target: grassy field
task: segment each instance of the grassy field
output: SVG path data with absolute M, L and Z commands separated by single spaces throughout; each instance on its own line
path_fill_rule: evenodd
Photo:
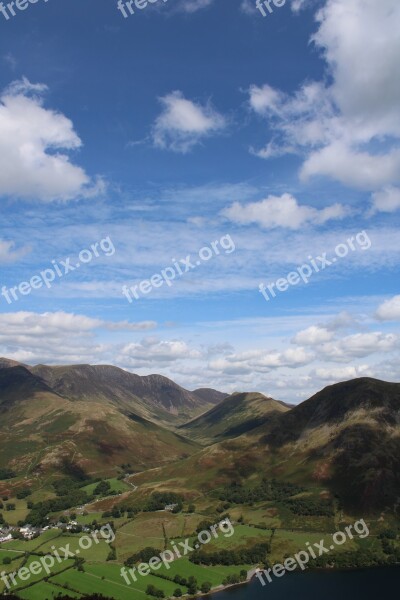
M 168 595 L 172 595 L 177 586 L 175 584 L 150 575 L 146 577 L 141 577 L 134 583 L 130 586 L 121 578 L 120 571 L 120 566 L 105 564 L 107 565 L 89 565 L 85 566 L 85 572 L 80 572 L 76 570 L 70 570 L 51 578 L 51 581 L 73 590 L 78 590 L 84 594 L 95 593 L 111 596 L 117 600 L 126 600 L 127 597 L 141 597 L 146 598 L 146 589 L 149 584 L 153 584 L 158 588 L 164 590 Z
M 78 534 L 72 535 L 64 534 L 58 538 L 57 537 L 56 543 L 53 541 L 49 541 L 40 547 L 40 552 L 47 554 L 52 552 L 51 548 L 53 545 L 57 548 L 65 547 L 68 543 L 71 552 L 80 554 L 85 560 L 90 560 L 94 562 L 105 562 L 106 559 L 110 550 L 109 546 L 99 533 L 98 538 L 98 543 L 95 543 L 92 537 L 89 538 L 93 541 L 91 547 L 87 550 L 82 549 L 79 544 L 81 537 L 86 537 L 86 535 Z M 60 556 L 63 556 L 62 551 Z
M 5 548 L 8 550 L 16 550 L 26 552 L 30 552 L 34 551 L 38 549 L 48 541 L 54 540 L 61 536 L 61 531 L 57 529 L 50 529 L 42 534 L 40 537 L 30 540 L 12 540 L 4 544 L 3 548 Z
M 54 585 L 49 582 L 40 582 L 34 586 L 25 590 L 17 593 L 24 600 L 51 600 L 57 597 L 60 593 L 64 594 L 68 593 L 71 597 L 76 598 L 81 598 L 82 595 L 62 588 Z
M 123 481 L 116 478 L 106 479 L 106 480 L 110 485 L 110 493 L 115 492 L 121 493 L 132 489 L 132 487 Z M 82 488 L 83 491 L 87 492 L 88 495 L 92 495 L 94 491 L 98 484 L 99 483 L 94 483 L 89 485 Z
M 129 597 L 151 600 L 146 591 L 149 584 L 165 593 L 167 599 L 179 587 L 185 595 L 188 588 L 162 577 L 195 577 L 199 586 L 208 581 L 215 589 L 230 575 L 238 575 L 242 569 L 248 571 L 257 565 L 208 566 L 192 564 L 187 556 L 177 559 L 167 567 L 163 566 L 145 577 L 136 574 L 137 580 L 128 585 L 119 572 L 127 559 L 146 547 L 153 547 L 155 555 L 188 537 L 193 548 L 197 541 L 196 529 L 202 521 L 217 523 L 221 520 L 221 511 L 228 513 L 234 526 L 234 534 L 227 537 L 230 532 L 217 530 L 218 536 L 201 548 L 207 553 L 248 548 L 264 542 L 271 542 L 271 553 L 264 558 L 270 563 L 283 562 L 284 558 L 307 548 L 307 544 L 319 543 L 323 539 L 326 547 L 331 547 L 333 533 L 345 525 L 354 523 L 356 518 L 339 511 L 335 505 L 335 517 L 297 516 L 284 501 L 263 501 L 239 505 L 220 500 L 215 488 L 208 489 L 203 471 L 204 494 L 190 487 L 179 488 L 185 481 L 175 478 L 167 482 L 158 479 L 159 470 L 146 473 L 146 483 L 139 474 L 130 479 L 141 487 L 135 489 L 116 477 L 108 479 L 112 491 L 125 493 L 96 504 L 91 513 L 76 516 L 80 525 L 90 525 L 96 520 L 98 530 L 102 524 L 110 523 L 116 536 L 113 546 L 116 552 L 115 559 L 109 561 L 111 548 L 99 533 L 99 543 L 93 541 L 88 549 L 82 549 L 78 540 L 91 534 L 73 534 L 56 529 L 49 530 L 33 541 L 13 540 L 0 546 L 0 569 L 9 574 L 38 560 L 42 554 L 52 553 L 52 547 L 61 548 L 67 546 L 83 560 L 83 571 L 77 569 L 77 564 L 71 559 L 55 564 L 48 579 L 45 572 L 31 577 L 28 582 L 21 582 L 17 591 L 22 600 L 51 600 L 61 593 L 78 598 L 94 592 L 112 597 L 116 600 L 125 600 Z M 342 553 L 362 548 L 370 550 L 384 562 L 385 556 L 378 534 L 383 530 L 397 527 L 396 522 L 389 516 L 378 515 L 370 524 L 371 537 L 361 540 L 357 539 L 336 547 L 333 553 L 346 558 Z M 129 510 L 134 507 L 140 508 L 153 491 L 177 491 L 184 497 L 183 512 L 176 514 L 163 510 L 152 512 L 140 512 L 133 517 Z M 16 511 L 2 511 L 6 520 L 13 523 L 27 512 L 26 499 L 16 501 L 10 494 L 10 500 L 18 505 Z M 299 499 L 318 499 L 326 492 L 316 484 L 312 489 L 296 494 Z M 123 508 L 120 517 L 103 517 L 101 510 L 111 510 L 118 505 Z M 28 498 L 48 498 L 51 492 L 42 486 Z M 54 514 L 54 519 L 77 512 L 75 506 Z M 211 455 L 200 460 L 210 462 L 210 474 L 218 458 Z M 195 457 L 182 462 L 186 468 L 195 468 Z M 90 495 L 97 483 L 82 488 Z M 1 564 L 7 557 L 12 559 L 10 566 Z M 190 483 L 197 486 L 195 470 Z M 193 512 L 187 513 L 189 504 L 194 504 Z M 0 594 L 5 587 L 0 579 Z M 252 487 L 258 480 L 250 477 Z

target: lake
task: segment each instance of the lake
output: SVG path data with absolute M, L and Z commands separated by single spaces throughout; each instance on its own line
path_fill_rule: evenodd
M 365 600 L 385 599 L 398 596 L 395 590 L 399 587 L 400 566 L 369 569 L 354 571 L 317 571 L 306 573 L 292 573 L 275 580 L 263 587 L 257 578 L 247 585 L 229 589 L 212 595 L 209 600 L 282 600 L 288 598 L 299 600 L 354 600 L 358 598 Z

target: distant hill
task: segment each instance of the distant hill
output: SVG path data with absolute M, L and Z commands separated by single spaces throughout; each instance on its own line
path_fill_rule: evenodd
M 168 425 L 178 425 L 206 411 L 226 396 L 215 390 L 203 389 L 191 392 L 183 388 L 169 379 L 160 375 L 139 376 L 114 366 L 102 365 L 83 365 L 57 366 L 38 365 L 34 366 L 22 365 L 34 375 L 38 377 L 55 393 L 70 400 L 87 402 L 100 401 L 110 403 L 127 412 L 133 411 L 144 418 Z M 0 357 L 0 369 L 19 365 L 20 363 L 6 359 Z
M 217 404 L 223 401 L 228 395 L 228 394 L 221 392 L 211 388 L 200 388 L 193 391 L 192 394 L 201 399 L 206 403 Z
M 208 444 L 228 438 L 235 437 L 248 432 L 270 421 L 276 416 L 289 410 L 282 403 L 258 393 L 235 393 L 224 400 L 204 414 L 180 427 L 183 434 L 203 444 Z
M 70 399 L 63 394 L 65 387 L 55 386 L 57 391 L 50 386 L 51 380 L 38 375 L 45 375 L 43 368 L 29 370 L 21 366 L 0 368 L 0 427 L 1 441 L 0 466 L 12 468 L 17 472 L 38 473 L 48 470 L 59 470 L 63 463 L 72 461 L 88 473 L 113 471 L 118 464 L 130 463 L 133 470 L 142 470 L 187 456 L 197 450 L 196 444 L 140 415 L 141 405 L 136 412 L 132 401 L 129 409 L 125 406 L 123 410 L 113 402 L 100 396 L 81 400 L 76 397 Z

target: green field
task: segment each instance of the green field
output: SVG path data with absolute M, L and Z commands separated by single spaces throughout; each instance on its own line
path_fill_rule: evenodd
M 69 596 L 76 598 L 81 598 L 82 596 L 76 593 L 69 590 L 68 591 L 58 586 L 53 585 L 49 582 L 42 582 L 36 584 L 32 587 L 17 593 L 24 600 L 51 600 L 56 597 L 61 593 L 63 594 L 68 593 Z
M 104 480 L 110 484 L 110 493 L 115 492 L 121 493 L 123 492 L 132 490 L 132 486 L 129 485 L 122 480 L 114 478 Z M 92 495 L 94 491 L 98 484 L 99 483 L 92 483 L 82 488 L 88 495 Z

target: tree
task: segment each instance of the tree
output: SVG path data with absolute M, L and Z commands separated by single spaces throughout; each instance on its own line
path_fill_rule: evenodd
M 174 594 L 173 592 L 174 597 L 178 598 L 182 596 L 182 590 L 179 588 L 177 588 L 174 592 Z
M 201 585 L 201 589 L 200 587 L 202 593 L 208 593 L 211 589 L 212 586 L 210 582 L 205 582 Z

